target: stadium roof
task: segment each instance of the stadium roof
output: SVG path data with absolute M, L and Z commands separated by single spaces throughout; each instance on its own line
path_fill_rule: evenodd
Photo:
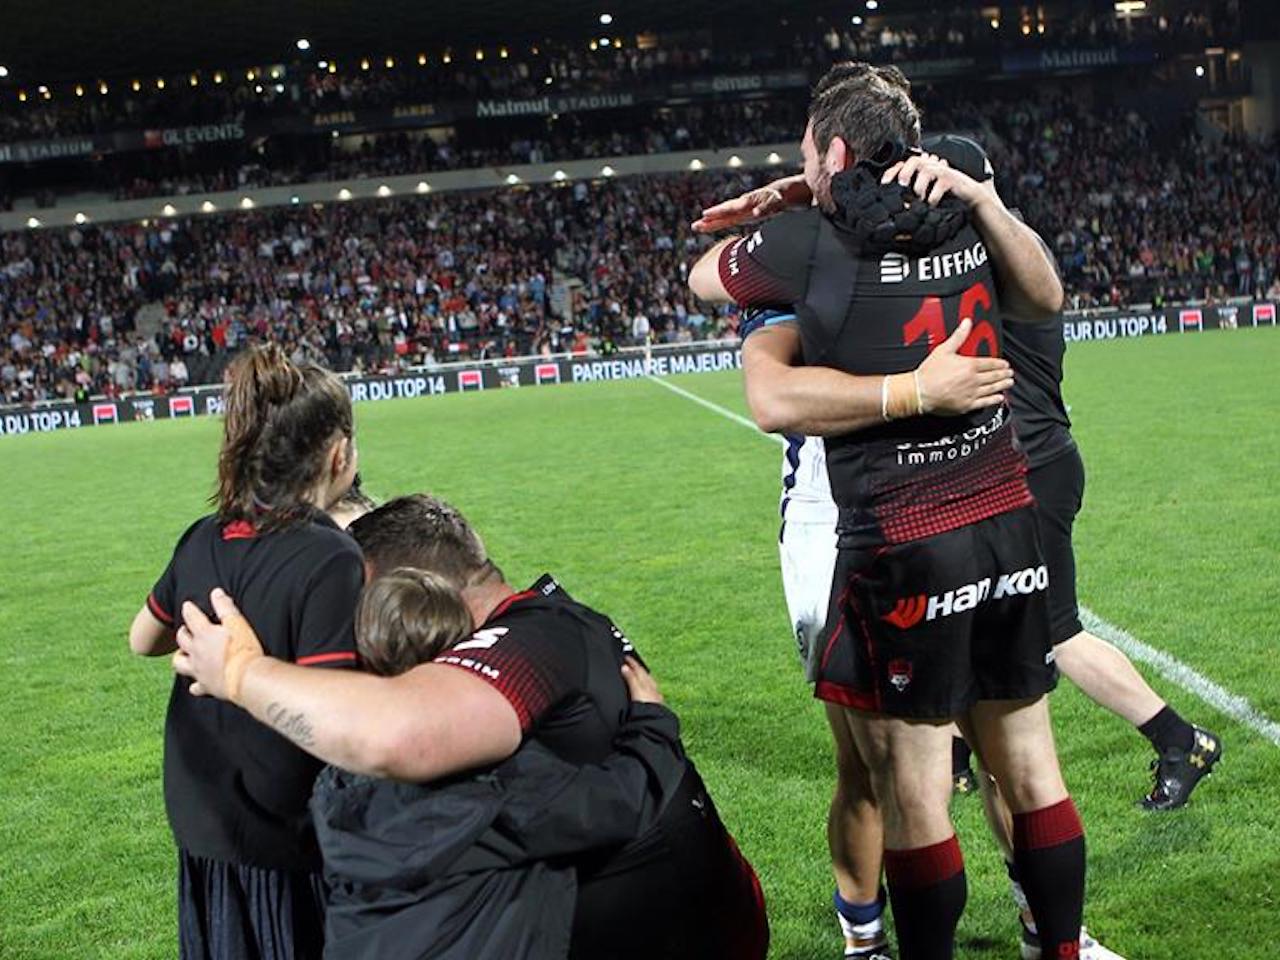
M 11 84 L 138 74 L 144 76 L 172 75 L 190 70 L 286 63 L 298 57 L 296 40 L 307 37 L 313 59 L 439 53 L 448 45 L 516 43 L 546 37 L 603 35 L 633 37 L 641 31 L 714 28 L 738 31 L 752 20 L 765 29 L 779 17 L 832 6 L 812 0 L 469 0 L 219 0 L 205 3 L 176 3 L 171 0 L 53 0 L 5 4 L 0 35 L 0 63 L 9 66 Z M 606 28 L 599 24 L 603 12 L 614 18 Z

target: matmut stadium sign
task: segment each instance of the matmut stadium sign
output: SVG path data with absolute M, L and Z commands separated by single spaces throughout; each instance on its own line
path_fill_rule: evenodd
M 464 365 L 437 371 L 412 372 L 393 376 L 346 377 L 345 381 L 354 403 L 419 398 L 451 393 L 552 385 L 739 369 L 741 361 L 737 344 L 709 343 L 668 350 L 657 349 L 648 357 L 638 353 L 607 357 L 522 358 L 508 364 Z M 0 407 L 0 434 L 21 434 L 117 424 L 130 421 L 168 419 L 221 414 L 224 404 L 222 386 L 199 387 L 170 396 L 142 396 L 82 403 L 60 402 L 28 407 Z

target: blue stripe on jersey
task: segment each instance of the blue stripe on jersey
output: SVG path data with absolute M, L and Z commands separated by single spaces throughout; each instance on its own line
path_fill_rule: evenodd
M 785 437 L 787 445 L 784 457 L 789 468 L 783 479 L 783 496 L 780 506 L 780 514 L 785 518 L 786 509 L 789 502 L 789 495 L 797 482 L 797 474 L 800 461 L 800 452 L 806 440 L 804 436 L 787 434 Z
M 743 341 L 753 332 L 765 327 L 787 322 L 796 322 L 796 315 L 792 312 L 763 308 L 749 308 L 743 312 L 739 325 L 739 336 Z

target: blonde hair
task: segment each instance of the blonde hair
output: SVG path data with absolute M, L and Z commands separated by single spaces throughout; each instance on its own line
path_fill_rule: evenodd
M 399 567 L 371 581 L 363 590 L 356 614 L 356 643 L 363 665 L 371 672 L 386 676 L 398 675 L 421 663 L 429 662 L 473 632 L 473 621 L 459 591 L 449 580 L 436 574 L 409 567 Z

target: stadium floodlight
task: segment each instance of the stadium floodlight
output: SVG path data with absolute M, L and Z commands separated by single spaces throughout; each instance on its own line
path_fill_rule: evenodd
M 300 197 L 296 194 L 290 196 L 290 202 L 292 205 L 296 205 L 300 204 Z
M 608 13 L 602 13 L 599 17 L 599 23 L 606 26 L 611 24 L 613 21 L 613 16 Z
M 98 90 L 101 95 L 106 95 L 109 89 L 107 84 L 104 80 L 98 84 Z
M 340 135 L 338 129 L 333 129 L 331 132 L 331 139 L 338 139 Z
M 606 178 L 614 176 L 615 172 L 614 168 L 609 165 L 604 165 L 601 170 L 601 175 Z
M 26 226 L 31 229 L 35 229 L 41 227 L 41 221 L 32 215 L 26 222 Z
M 76 97 L 84 97 L 84 87 L 80 84 L 76 84 L 74 89 Z
M 689 168 L 696 171 L 704 169 L 704 164 L 702 160 L 698 158 L 693 158 L 689 164 Z
M 992 18 L 990 21 L 990 25 L 993 30 L 998 30 L 1000 26 L 1000 20 L 997 18 Z
M 255 205 L 254 201 L 251 197 L 245 196 L 240 200 L 240 207 L 246 210 L 253 209 Z
M 206 214 L 214 212 L 217 208 L 211 201 L 207 200 L 201 204 L 201 211 Z
M 27 95 L 25 91 L 21 90 L 18 92 L 17 99 L 21 102 L 27 102 Z
M 770 152 L 766 158 L 766 161 L 773 166 L 782 162 L 782 157 L 776 152 Z
M 285 86 L 281 83 L 277 83 L 274 88 L 278 94 L 283 94 L 285 91 Z
M 851 17 L 851 24 L 854 26 L 859 26 L 863 25 L 864 21 L 863 17 L 860 15 L 855 15 Z
M 509 185 L 515 185 L 520 183 L 520 177 L 513 173 L 509 173 L 506 178 L 506 183 Z
M 424 194 L 430 192 L 432 188 L 428 182 L 424 181 L 419 181 L 415 189 L 420 194 Z
M 156 87 L 159 91 L 165 89 L 166 84 L 164 78 L 157 78 L 156 83 Z
M 729 167 L 734 168 L 741 167 L 743 162 L 740 156 L 735 154 L 730 156 L 727 162 Z
M 561 182 L 567 180 L 567 175 L 565 171 L 561 169 L 559 169 L 554 172 L 553 176 L 553 180 Z
M 0 79 L 7 78 L 9 75 L 9 71 L 7 67 L 8 66 L 0 65 Z
M 1196 76 L 1201 78 L 1205 76 L 1205 69 L 1203 65 L 1196 65 L 1195 72 Z
M 346 187 L 340 189 L 337 195 L 337 198 L 342 201 L 348 201 L 352 199 L 352 192 Z
M 310 49 L 312 43 L 306 38 L 299 38 L 296 42 L 296 46 L 299 51 L 306 51 Z
M 484 61 L 484 51 L 481 49 L 477 49 L 474 54 L 476 61 Z
M 505 46 L 499 47 L 499 55 L 501 59 L 507 59 L 509 56 L 509 49 Z
M 190 86 L 195 87 L 197 86 L 199 81 L 197 74 L 194 73 L 190 75 L 189 80 Z
M 177 214 L 176 208 L 170 203 L 166 203 L 162 208 L 161 212 L 163 216 L 172 217 Z
M 418 66 L 425 66 L 427 63 L 427 55 L 424 53 L 420 53 L 417 58 Z
M 878 0 L 866 0 L 866 9 L 870 11 L 875 11 L 879 5 Z
M 322 70 L 326 70 L 329 66 L 329 62 L 326 60 L 320 60 L 317 64 L 318 69 Z
M 386 69 L 392 69 L 395 65 L 395 61 L 393 57 L 387 56 L 384 62 Z
M 593 51 L 598 50 L 599 46 L 598 41 L 592 40 L 589 44 L 589 49 Z
M 139 80 L 134 79 L 131 84 L 131 89 L 135 92 L 139 92 L 141 88 L 141 84 Z
M 82 225 L 86 223 L 88 219 L 86 215 L 82 212 L 77 212 L 74 217 L 74 222 L 78 225 Z
M 284 71 L 283 67 L 277 66 L 271 69 L 270 73 L 271 79 L 281 79 L 284 75 Z
M 335 62 L 330 62 L 327 69 L 330 74 L 335 74 L 337 71 L 337 66 Z
M 442 62 L 447 65 L 452 62 L 452 55 L 450 50 L 446 50 L 442 57 Z
M 1116 13 L 1129 14 L 1137 12 L 1145 11 L 1147 7 L 1146 0 L 1117 0 L 1114 5 Z
M 383 184 L 378 187 L 376 192 L 378 196 L 383 198 L 391 196 L 393 191 L 387 184 Z
M 256 94 L 264 94 L 264 87 L 260 84 L 256 84 L 254 88 Z
M 608 36 L 600 38 L 598 42 L 600 47 L 609 47 L 612 41 Z
M 366 58 L 362 58 L 360 62 L 360 67 L 362 71 L 368 71 L 370 68 L 370 61 Z
M 224 79 L 224 75 L 220 70 L 214 73 L 213 79 L 215 84 L 219 84 L 223 83 Z
M 554 82 L 552 76 L 549 75 L 544 78 L 544 85 L 550 85 Z

